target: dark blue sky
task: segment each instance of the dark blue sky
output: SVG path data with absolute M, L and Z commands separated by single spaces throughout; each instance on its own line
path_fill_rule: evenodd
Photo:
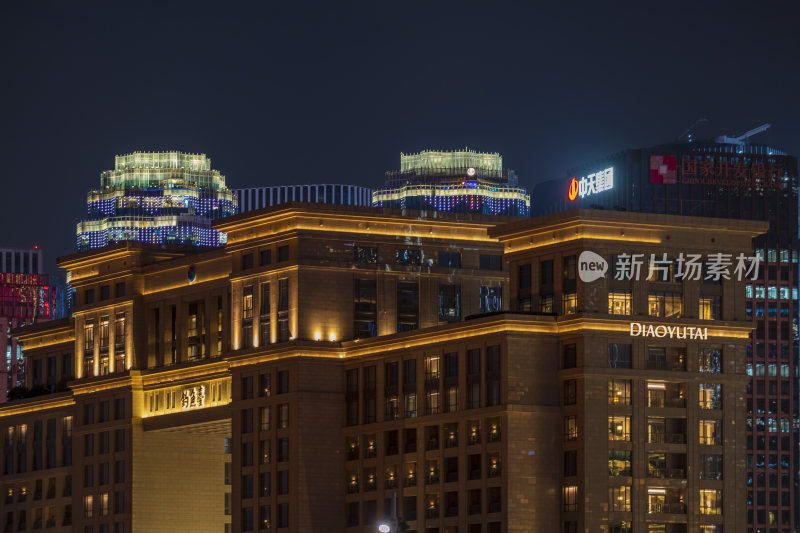
M 2 245 L 42 245 L 48 262 L 75 250 L 75 222 L 85 213 L 85 191 L 98 185 L 100 172 L 113 166 L 113 155 L 132 151 L 173 149 L 207 153 L 232 188 L 272 184 L 341 182 L 377 186 L 386 170 L 399 167 L 399 152 L 464 147 L 500 152 L 524 185 L 567 174 L 565 169 L 619 150 L 673 141 L 700 116 L 711 120 L 697 131 L 702 136 L 738 134 L 767 121 L 774 126 L 757 140 L 800 154 L 800 60 L 799 3 L 707 2 L 480 2 L 185 2 L 87 3 L 63 2 L 3 2 L 0 9 L 2 119 L 0 125 L 3 176 Z

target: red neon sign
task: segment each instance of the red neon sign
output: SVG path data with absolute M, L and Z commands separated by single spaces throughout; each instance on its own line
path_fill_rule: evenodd
M 568 191 L 568 198 L 570 201 L 574 201 L 578 195 L 579 189 L 579 184 L 577 179 L 573 177 L 570 183 Z

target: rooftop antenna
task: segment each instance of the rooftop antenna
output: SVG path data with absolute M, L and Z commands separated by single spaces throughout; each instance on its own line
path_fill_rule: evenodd
M 693 136 L 691 132 L 697 125 L 703 122 L 709 122 L 709 120 L 705 118 L 699 118 L 685 131 L 679 136 L 678 141 L 688 136 L 688 142 L 693 142 Z

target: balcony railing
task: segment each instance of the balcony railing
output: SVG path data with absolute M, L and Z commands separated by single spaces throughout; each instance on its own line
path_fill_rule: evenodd
M 649 504 L 648 513 L 652 514 L 655 513 L 680 514 L 686 514 L 686 504 L 680 502 L 670 503 L 654 502 Z
M 648 477 L 660 478 L 665 479 L 685 479 L 686 477 L 684 469 L 676 468 L 648 468 Z
M 683 433 L 673 433 L 651 432 L 649 442 L 657 444 L 685 444 L 686 440 L 686 435 Z
M 668 398 L 650 397 L 648 403 L 648 407 L 655 408 L 686 408 L 686 399 L 677 397 L 675 398 Z

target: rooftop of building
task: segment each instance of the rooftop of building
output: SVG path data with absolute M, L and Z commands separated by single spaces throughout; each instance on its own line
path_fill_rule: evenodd
M 67 269 L 75 268 L 81 265 L 94 263 L 100 260 L 107 260 L 120 258 L 127 255 L 136 255 L 147 258 L 152 262 L 193 254 L 197 254 L 220 250 L 216 248 L 179 244 L 156 244 L 131 240 L 129 240 L 58 257 L 56 261 L 59 267 Z
M 205 154 L 195 153 L 185 153 L 178 151 L 150 152 L 143 152 L 138 151 L 127 154 L 119 155 L 115 155 L 115 170 L 125 170 L 131 168 L 184 168 L 194 170 L 211 170 L 211 161 Z
M 714 235 L 719 234 L 736 234 L 754 237 L 766 233 L 769 228 L 769 223 L 764 221 L 671 215 L 626 211 L 618 211 L 598 209 L 575 209 L 526 219 L 521 219 L 489 229 L 489 235 L 502 241 L 507 242 L 522 238 L 530 238 L 530 243 L 546 244 L 548 239 L 552 241 L 565 240 L 565 233 L 572 232 L 572 238 L 652 242 L 663 242 L 671 239 L 670 233 L 693 234 L 708 239 L 710 243 L 724 249 L 728 247 L 727 242 L 717 242 Z
M 398 221 L 404 220 L 422 222 L 469 224 L 487 227 L 508 221 L 516 220 L 516 217 L 507 217 L 475 214 L 434 211 L 422 211 L 377 207 L 301 202 L 288 202 L 277 205 L 245 212 L 215 220 L 212 225 L 216 229 L 223 231 L 229 231 L 243 225 L 248 225 L 262 218 L 265 220 L 300 215 L 306 215 L 355 220 L 383 218 Z
M 108 189 L 126 187 L 158 187 L 177 188 L 191 186 L 221 190 L 226 190 L 225 177 L 217 170 L 211 169 L 211 160 L 204 154 L 195 154 L 176 151 L 164 152 L 135 152 L 115 156 L 115 168 L 101 172 L 101 189 Z

